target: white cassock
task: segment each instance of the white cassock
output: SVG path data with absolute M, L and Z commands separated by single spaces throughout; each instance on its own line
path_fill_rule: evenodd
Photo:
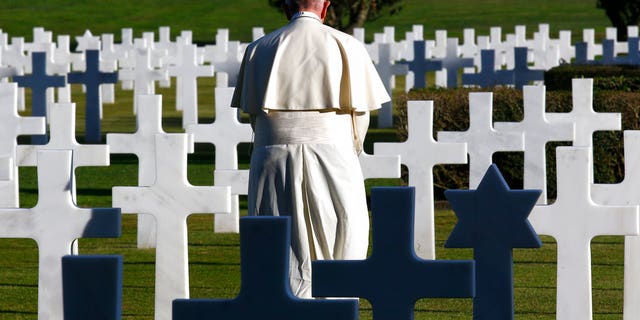
M 363 143 L 369 120 L 369 111 L 377 109 L 390 99 L 362 43 L 353 37 L 322 24 L 316 14 L 303 12 L 293 17 L 289 24 L 251 43 L 245 52 L 232 104 L 252 116 L 255 135 L 250 167 L 248 206 L 250 215 L 271 215 L 290 216 L 292 224 L 290 274 L 292 292 L 299 297 L 311 297 L 311 261 L 318 259 L 365 259 L 367 254 L 369 231 L 369 222 L 363 178 L 355 147 Z

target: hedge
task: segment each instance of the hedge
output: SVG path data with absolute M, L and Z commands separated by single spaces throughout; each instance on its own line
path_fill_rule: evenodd
M 590 78 L 594 79 L 594 90 L 616 91 L 635 92 L 640 90 L 640 67 L 631 65 L 585 65 L 565 64 L 558 67 L 553 68 L 545 72 L 544 80 L 546 88 L 550 91 L 561 90 L 571 91 L 571 79 L 576 78 Z
M 434 100 L 434 114 L 433 135 L 434 139 L 438 131 L 466 131 L 469 125 L 468 106 L 468 97 L 470 92 L 493 92 L 493 118 L 495 122 L 514 122 L 521 121 L 523 117 L 522 91 L 509 88 L 497 88 L 486 90 L 460 88 L 462 89 L 435 89 L 415 90 L 400 96 L 397 107 L 399 116 L 396 122 L 400 142 L 407 139 L 406 100 Z M 622 131 L 604 131 L 594 133 L 594 171 L 596 183 L 616 183 L 622 181 L 624 176 L 624 168 Z M 639 130 L 640 106 L 640 92 L 595 91 L 594 96 L 594 111 L 599 112 L 622 112 L 622 130 Z M 444 199 L 442 192 L 447 189 L 468 189 L 468 165 L 439 165 L 434 168 L 434 180 L 436 199 Z M 523 187 L 523 152 L 502 152 L 494 154 L 494 161 L 499 167 L 511 188 L 518 189 Z M 571 91 L 546 91 L 546 112 L 569 112 L 572 108 Z M 555 198 L 556 193 L 555 174 L 555 148 L 561 145 L 571 145 L 571 142 L 552 142 L 547 144 L 547 186 L 549 198 Z M 406 171 L 403 178 L 406 183 Z

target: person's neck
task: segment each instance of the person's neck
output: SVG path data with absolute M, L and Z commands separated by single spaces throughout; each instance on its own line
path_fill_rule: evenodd
M 312 11 L 308 11 L 300 10 L 292 16 L 291 20 L 294 20 L 301 17 L 308 17 L 316 19 L 320 21 L 321 21 L 320 16 L 316 13 Z

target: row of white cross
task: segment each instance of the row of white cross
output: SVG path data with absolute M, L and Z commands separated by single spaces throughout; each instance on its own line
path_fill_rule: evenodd
M 30 53 L 47 51 L 47 73 L 65 75 L 72 71 L 82 71 L 86 69 L 84 50 L 100 50 L 100 72 L 118 71 L 124 89 L 133 89 L 135 95 L 154 94 L 156 82 L 162 87 L 171 86 L 171 77 L 176 79 L 176 108 L 183 111 L 183 127 L 197 123 L 197 79 L 201 77 L 213 77 L 215 71 L 220 76 L 219 87 L 234 87 L 243 52 L 247 44 L 229 40 L 229 29 L 219 29 L 215 38 L 215 44 L 199 47 L 192 43 L 191 31 L 184 31 L 172 41 L 169 27 L 160 27 L 157 40 L 154 32 L 144 32 L 141 38 L 134 38 L 132 29 L 123 29 L 120 43 L 114 43 L 114 34 L 93 35 L 88 31 L 76 38 L 78 45 L 73 53 L 70 49 L 70 36 L 60 35 L 53 42 L 53 33 L 42 28 L 34 28 L 33 41 L 27 44 L 22 37 L 13 37 L 9 43 L 9 35 L 0 31 L 0 80 L 32 72 Z M 571 31 L 560 31 L 558 39 L 551 38 L 549 24 L 540 24 L 532 39 L 527 38 L 526 26 L 516 26 L 514 33 L 508 33 L 504 38 L 500 27 L 490 28 L 490 35 L 475 35 L 475 29 L 465 29 L 462 45 L 457 38 L 448 38 L 446 29 L 436 31 L 434 40 L 424 40 L 423 26 L 417 25 L 405 34 L 405 38 L 396 42 L 395 27 L 385 27 L 384 32 L 374 34 L 374 41 L 366 46 L 389 92 L 395 87 L 395 76 L 406 75 L 405 89 L 425 87 L 424 75 L 416 75 L 416 70 L 423 70 L 422 73 L 435 72 L 435 85 L 442 87 L 458 86 L 458 69 L 464 69 L 466 74 L 474 74 L 483 70 L 482 51 L 488 49 L 494 50 L 494 70 L 505 68 L 512 70 L 517 66 L 516 48 L 527 48 L 526 62 L 536 70 L 548 70 L 563 61 L 569 62 L 576 57 L 576 48 L 571 42 Z M 603 54 L 603 45 L 595 42 L 595 29 L 584 29 L 583 40 L 586 44 L 586 57 L 589 61 Z M 606 28 L 607 39 L 614 41 L 612 57 L 629 53 L 629 43 L 617 41 L 615 28 Z M 392 105 L 384 105 L 379 123 L 380 127 L 392 127 Z M 106 84 L 101 87 L 101 97 L 103 102 L 109 103 L 115 101 L 113 84 Z M 629 28 L 629 36 L 637 41 L 638 31 L 637 25 Z M 364 42 L 365 29 L 355 29 L 354 36 Z M 263 28 L 253 28 L 254 40 L 264 35 Z M 22 89 L 19 93 L 19 107 L 24 109 L 24 95 Z M 50 89 L 47 99 L 50 104 L 54 102 L 54 92 Z M 407 61 L 409 65 L 397 64 L 398 61 Z M 434 61 L 439 61 L 438 66 L 432 65 Z M 134 112 L 138 106 L 134 101 Z

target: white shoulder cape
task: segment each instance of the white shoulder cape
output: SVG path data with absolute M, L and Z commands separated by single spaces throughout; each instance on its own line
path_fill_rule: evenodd
M 287 25 L 255 41 L 248 46 L 245 52 L 231 106 L 241 108 L 247 113 L 255 114 L 260 110 L 346 110 L 367 111 L 377 109 L 390 98 L 363 44 L 351 36 L 324 25 L 318 20 L 307 17 L 300 17 L 292 21 Z

